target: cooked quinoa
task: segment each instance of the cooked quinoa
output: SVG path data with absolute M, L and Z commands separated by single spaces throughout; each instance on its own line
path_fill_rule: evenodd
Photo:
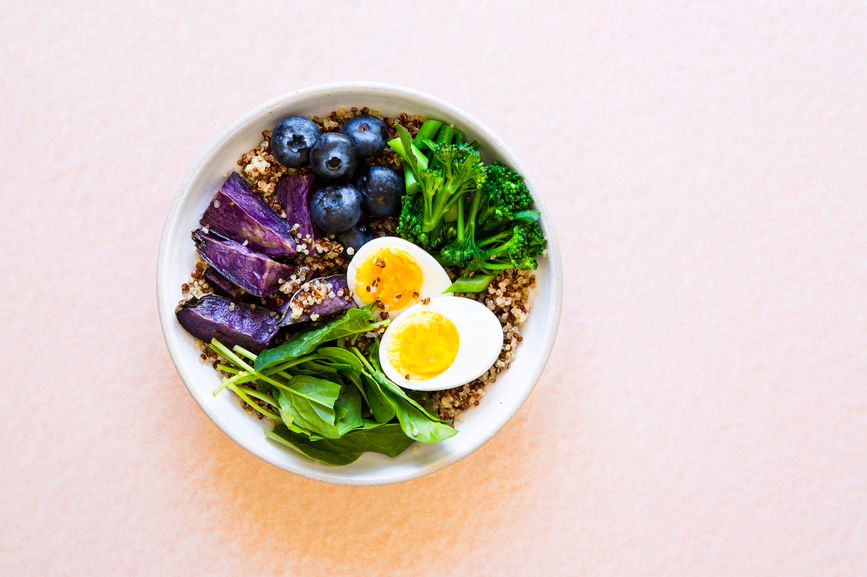
M 494 384 L 498 375 L 509 368 L 515 357 L 517 348 L 523 339 L 519 331 L 529 315 L 531 293 L 537 287 L 534 271 L 509 269 L 501 272 L 484 293 L 460 293 L 456 295 L 480 301 L 496 314 L 503 328 L 503 346 L 496 363 L 480 378 L 456 388 L 428 393 L 421 397 L 421 405 L 430 407 L 440 418 L 462 422 L 464 413 L 480 403 L 485 394 L 485 386 Z M 294 259 L 295 273 L 280 283 L 280 292 L 290 298 L 307 279 L 345 273 L 349 260 L 344 254 L 343 247 L 331 236 L 318 241 L 297 235 L 299 251 Z M 239 173 L 263 199 L 282 217 L 286 215 L 276 198 L 276 184 L 285 175 L 313 173 L 311 168 L 292 169 L 280 165 L 272 155 L 270 146 L 271 130 L 262 131 L 262 141 L 238 160 Z M 393 125 L 398 122 L 414 137 L 425 120 L 423 116 L 401 114 L 398 118 L 383 117 L 378 110 L 352 107 L 348 110 L 341 108 L 324 118 L 309 116 L 320 128 L 323 133 L 339 131 L 345 122 L 356 115 L 369 114 L 383 120 L 388 127 L 390 138 L 398 135 Z M 214 291 L 202 276 L 208 265 L 199 259 L 189 279 L 181 286 L 184 298 L 201 297 Z M 365 215 L 361 218 L 373 237 L 396 236 L 397 217 L 373 219 Z M 402 161 L 389 146 L 378 155 L 364 160 L 366 165 L 381 165 L 402 171 Z M 201 362 L 211 364 L 216 371 L 223 360 L 203 342 L 197 341 Z M 354 343 L 362 349 L 384 332 L 385 326 L 376 331 L 359 336 Z M 243 407 L 261 419 L 263 415 L 242 402 Z M 448 270 L 453 279 L 460 275 L 461 270 Z M 293 309 L 292 314 L 302 314 Z
M 503 327 L 503 344 L 501 352 L 495 364 L 481 377 L 462 386 L 442 391 L 435 391 L 430 394 L 431 408 L 442 418 L 463 421 L 462 414 L 474 406 L 478 406 L 485 393 L 484 389 L 486 385 L 495 383 L 497 375 L 510 367 L 519 344 L 523 339 L 519 331 L 529 315 L 531 293 L 536 287 L 534 271 L 509 269 L 500 273 L 484 293 L 458 293 L 457 295 L 482 302 L 496 314 Z

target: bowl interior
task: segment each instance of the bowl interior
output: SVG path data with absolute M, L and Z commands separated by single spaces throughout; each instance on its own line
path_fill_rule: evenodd
M 543 200 L 526 171 L 497 137 L 466 113 L 432 97 L 402 88 L 380 85 L 357 84 L 318 87 L 289 94 L 254 110 L 222 134 L 201 157 L 181 185 L 167 218 L 161 243 L 157 275 L 157 285 L 161 322 L 171 356 L 187 388 L 199 405 L 218 427 L 244 448 L 273 465 L 305 477 L 338 484 L 369 485 L 403 481 L 436 471 L 467 455 L 493 436 L 517 411 L 531 392 L 543 369 L 554 341 L 560 314 L 562 275 L 556 237 Z M 454 123 L 465 133 L 468 142 L 479 141 L 484 162 L 498 160 L 511 166 L 523 174 L 542 214 L 541 224 L 549 240 L 548 258 L 541 258 L 537 276 L 538 293 L 533 297 L 533 309 L 522 331 L 524 339 L 511 367 L 489 386 L 479 406 L 466 413 L 464 421 L 456 423 L 459 434 L 446 441 L 430 445 L 418 443 L 395 459 L 368 452 L 353 464 L 345 467 L 333 467 L 316 462 L 266 439 L 262 431 L 264 423 L 242 410 L 235 396 L 225 391 L 214 398 L 211 393 L 220 383 L 220 376 L 209 365 L 200 363 L 194 340 L 176 321 L 173 310 L 183 296 L 180 288 L 195 267 L 196 253 L 190 235 L 213 194 L 224 181 L 223 174 L 238 169 L 237 160 L 261 141 L 263 130 L 271 129 L 283 118 L 293 115 L 326 115 L 334 110 L 354 107 L 375 109 L 387 116 L 397 116 L 400 112 L 423 115 Z

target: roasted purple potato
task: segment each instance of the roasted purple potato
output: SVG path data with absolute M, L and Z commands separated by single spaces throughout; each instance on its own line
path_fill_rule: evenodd
M 272 311 L 253 305 L 241 303 L 216 295 L 206 295 L 201 298 L 193 298 L 178 305 L 175 312 L 180 324 L 195 337 L 207 343 L 216 338 L 229 349 L 237 345 L 257 354 L 265 349 L 278 330 L 279 315 Z
M 286 215 L 287 220 L 291 227 L 298 225 L 297 229 L 291 229 L 297 245 L 303 243 L 310 247 L 314 241 L 323 238 L 322 234 L 311 222 L 309 206 L 309 200 L 315 189 L 316 176 L 312 175 L 287 175 L 278 181 L 276 189 L 276 196 Z
M 191 234 L 201 258 L 229 280 L 255 296 L 266 296 L 276 291 L 282 279 L 288 279 L 294 269 L 292 266 L 280 263 L 237 242 L 197 229 Z
M 261 199 L 237 173 L 233 172 L 228 178 L 209 204 L 199 223 L 205 228 L 240 243 L 246 242 L 251 250 L 271 256 L 293 255 L 296 251 L 296 245 L 292 237 L 289 224 Z

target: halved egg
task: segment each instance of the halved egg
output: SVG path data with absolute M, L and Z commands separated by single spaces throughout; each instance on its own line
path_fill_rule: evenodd
M 497 360 L 503 344 L 503 329 L 495 314 L 482 303 L 463 297 L 448 298 L 434 298 L 427 305 L 420 303 L 409 308 L 392 321 L 382 337 L 379 350 L 380 363 L 387 376 L 403 388 L 428 391 L 449 389 L 470 382 L 484 374 Z
M 376 302 L 394 318 L 401 311 L 427 297 L 452 296 L 452 293 L 442 294 L 452 283 L 447 273 L 437 261 L 428 253 L 414 244 L 396 237 L 381 237 L 368 242 L 357 251 L 347 268 L 347 283 L 356 304 L 360 307 Z

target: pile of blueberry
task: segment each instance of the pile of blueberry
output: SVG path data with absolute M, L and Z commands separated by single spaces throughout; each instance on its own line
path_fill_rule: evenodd
M 387 144 L 388 130 L 384 122 L 375 116 L 361 115 L 352 118 L 344 124 L 340 132 L 322 134 L 317 124 L 305 117 L 295 116 L 287 118 L 278 124 L 272 133 L 271 144 L 272 152 L 277 161 L 289 168 L 300 168 L 310 164 L 314 172 L 326 183 L 312 195 L 309 205 L 312 223 L 326 234 L 333 234 L 344 247 L 356 251 L 371 238 L 358 223 L 363 210 L 372 217 L 396 216 L 400 211 L 401 198 L 406 191 L 403 176 L 386 167 L 371 165 L 358 173 L 357 169 L 364 159 L 378 155 Z

